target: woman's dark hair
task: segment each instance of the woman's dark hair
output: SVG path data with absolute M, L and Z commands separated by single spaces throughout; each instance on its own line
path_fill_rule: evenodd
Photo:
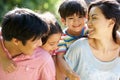
M 88 9 L 88 13 L 89 13 L 92 7 L 98 7 L 102 12 L 106 19 L 112 19 L 116 22 L 115 23 L 112 34 L 113 38 L 113 39 L 116 43 L 116 32 L 120 27 L 120 7 L 119 3 L 116 2 L 118 1 L 113 0 L 115 1 L 109 0 L 100 0 L 102 1 L 98 1 L 91 3 L 91 4 Z

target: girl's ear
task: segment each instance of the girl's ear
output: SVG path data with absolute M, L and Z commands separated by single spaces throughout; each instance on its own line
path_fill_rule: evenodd
M 66 25 L 66 22 L 64 18 L 61 18 L 61 22 L 65 25 Z
M 20 41 L 18 39 L 14 38 L 13 37 L 12 42 L 16 45 L 18 45 Z

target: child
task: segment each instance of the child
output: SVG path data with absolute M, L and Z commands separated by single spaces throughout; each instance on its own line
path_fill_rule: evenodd
M 8 36 L 4 38 L 8 39 L 7 40 L 8 41 L 10 41 L 11 38 L 19 37 L 19 40 L 21 36 L 21 39 L 22 43 L 24 44 L 26 43 L 26 39 L 27 40 L 33 36 L 36 35 L 36 36 L 33 41 L 38 37 L 42 37 L 45 33 L 46 35 L 47 29 L 48 31 L 47 27 L 48 28 L 46 23 L 42 20 L 41 19 L 38 14 L 37 14 L 31 10 L 30 9 L 22 8 L 16 8 L 12 10 L 7 13 L 6 14 L 3 19 L 2 26 L 2 31 L 3 29 L 4 33 L 1 34 L 1 33 L 2 32 L 0 27 L 0 49 L 1 50 L 0 53 L 0 62 L 3 66 L 3 69 L 7 72 L 11 72 L 15 70 L 15 65 L 13 61 L 9 59 L 7 55 L 6 54 L 2 54 L 4 53 L 3 48 L 1 45 L 2 45 L 2 36 Z M 27 33 L 23 33 L 23 32 L 20 35 L 20 30 L 23 31 L 22 30 L 22 28 L 24 32 L 25 27 L 26 29 L 27 30 L 28 25 L 31 29 L 33 26 L 35 27 L 31 30 L 30 28 L 28 31 L 25 32 Z M 7 31 L 5 33 L 4 27 L 5 28 L 9 30 Z M 41 25 L 42 25 L 42 26 L 37 29 L 37 26 Z M 30 29 L 31 31 L 34 30 L 34 33 L 30 32 Z M 32 20 L 35 19 L 35 21 L 31 21 L 32 18 Z M 24 18 L 24 24 L 23 22 L 22 18 L 23 20 Z M 7 27 L 12 27 L 10 28 L 6 28 Z M 41 28 L 42 27 L 42 30 L 40 29 L 39 28 Z M 23 36 L 25 37 L 22 38 L 22 36 Z M 16 28 L 18 30 L 15 30 Z M 26 16 L 27 14 L 27 18 Z M 20 29 L 19 31 L 19 27 Z M 11 29 L 11 33 L 10 31 Z M 5 40 L 3 40 L 5 41 L 7 41 Z M 22 16 L 19 16 L 20 15 Z M 32 16 L 34 17 L 31 17 Z M 15 29 L 14 28 L 15 26 Z M 40 32 L 37 32 L 38 31 Z
M 55 18 L 54 15 L 49 12 L 44 12 L 46 13 L 42 14 L 43 17 L 48 24 L 50 26 L 58 26 L 54 28 L 55 27 L 50 27 L 50 32 L 49 32 L 47 36 L 42 38 L 42 44 L 43 42 L 42 48 L 43 48 L 49 52 L 52 56 L 55 62 L 56 60 L 55 51 L 58 47 L 58 43 L 62 34 L 62 30 L 61 27 Z
M 65 34 L 63 34 L 59 43 L 59 47 L 56 53 L 57 55 L 57 63 L 59 67 L 60 71 L 60 73 L 61 71 L 63 75 L 64 74 L 68 77 L 69 77 L 70 80 L 74 80 L 79 77 L 70 69 L 70 68 L 65 61 L 63 57 L 65 54 L 70 45 L 75 41 L 80 38 L 84 36 L 86 36 L 87 30 L 86 23 L 85 25 L 86 17 L 86 12 L 85 8 L 81 5 L 82 3 L 80 5 L 80 2 L 73 0 L 65 0 L 60 6 L 58 12 L 59 10 L 59 13 L 61 17 L 61 21 L 67 28 L 62 32 Z M 58 80 L 63 80 L 65 79 L 60 79 L 59 76 L 61 77 L 62 76 L 58 73 L 59 77 L 58 75 Z M 56 71 L 58 72 L 59 72 L 59 71 Z
M 44 44 L 40 47 L 41 49 L 41 53 L 40 51 L 41 55 L 41 60 L 44 58 L 46 58 L 44 60 L 46 59 L 47 63 L 51 64 L 49 62 L 52 60 L 50 59 L 49 59 L 44 56 L 45 54 L 49 56 L 51 56 L 51 55 L 55 49 L 56 49 L 60 38 L 62 33 L 62 30 L 60 26 L 54 17 L 54 16 L 49 13 L 46 13 L 42 15 L 43 19 L 45 20 L 48 25 L 49 30 L 47 36 L 44 36 L 42 39 L 42 43 Z M 52 73 L 53 74 L 55 75 L 55 69 L 53 69 L 55 66 L 55 64 L 54 66 L 52 62 L 51 67 L 47 65 L 42 64 L 43 69 L 40 70 L 43 71 L 43 72 L 40 73 L 41 76 L 42 74 L 41 78 L 38 79 L 42 80 L 55 80 L 55 77 L 56 76 L 51 76 Z M 48 71 L 45 72 L 47 74 L 42 73 L 44 72 L 44 70 L 45 68 L 49 70 L 49 69 L 53 68 L 52 69 L 54 70 Z M 10 59 L 8 59 L 9 62 L 7 63 L 11 64 Z M 8 68 L 7 70 L 9 70 L 9 67 L 9 66 L 5 68 Z M 46 52 L 47 50 L 47 53 L 51 53 L 50 54 L 46 54 Z M 45 61 L 40 61 L 42 62 L 45 63 L 43 62 Z M 51 71 L 51 74 L 49 74 L 48 73 L 50 73 Z M 1 48 L 0 51 L 2 51 Z M 4 51 L 3 54 L 5 53 Z M 2 61 L 4 60 L 3 58 Z M 49 68 L 46 67 L 48 66 Z M 54 78 L 50 78 L 53 77 L 54 77 Z M 11 65 L 10 67 L 12 67 Z M 43 52 L 45 53 L 42 53 Z
M 58 43 L 60 39 L 62 34 L 62 30 L 60 26 L 54 16 L 55 15 L 50 14 L 52 13 L 46 12 L 48 13 L 45 13 L 44 12 L 43 17 L 48 24 L 49 27 L 50 25 L 50 30 L 47 36 L 43 37 L 42 39 L 43 45 L 41 47 L 50 53 L 54 61 L 54 62 L 56 66 L 56 60 L 55 51 L 58 47 Z M 50 80 L 49 78 L 48 80 Z
M 17 68 L 14 72 L 10 73 L 7 73 L 3 70 L 2 65 L 0 62 L 0 80 L 37 80 L 43 77 L 41 76 L 44 75 L 44 70 L 50 71 L 49 69 L 54 68 L 54 65 L 53 67 L 52 67 L 50 63 L 54 64 L 54 63 L 48 54 L 48 53 L 40 49 L 40 48 L 38 47 L 42 45 L 41 38 L 43 36 L 49 31 L 47 24 L 44 22 L 38 14 L 29 9 L 23 8 L 16 8 L 6 13 L 3 19 L 1 33 L 2 31 L 2 35 L 0 37 L 2 45 L 1 43 L 1 45 L 3 52 L 4 50 L 6 54 L 9 59 L 14 61 L 16 63 L 17 67 Z M 50 64 L 49 62 L 48 64 L 45 59 L 41 57 L 41 55 L 39 55 L 43 52 L 46 54 L 42 54 L 49 59 Z M 42 60 L 45 65 L 46 63 L 46 67 L 41 67 L 41 65 L 43 66 L 42 62 L 39 61 Z M 48 78 L 52 78 L 52 80 L 55 80 L 55 74 L 53 74 L 54 76 Z M 0 57 L 5 54 L 0 53 L 2 54 Z M 4 61 L 5 60 L 1 60 L 1 62 Z M 2 57 L 1 59 L 3 59 Z M 48 69 L 46 69 L 47 67 Z

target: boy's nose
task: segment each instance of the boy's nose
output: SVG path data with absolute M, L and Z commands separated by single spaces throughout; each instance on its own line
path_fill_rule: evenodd
M 74 19 L 74 21 L 73 21 L 75 25 L 81 24 L 79 23 L 81 22 L 77 19 Z

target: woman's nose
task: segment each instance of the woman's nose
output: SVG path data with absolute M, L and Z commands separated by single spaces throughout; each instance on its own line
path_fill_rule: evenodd
M 91 24 L 91 20 L 89 20 L 86 22 L 89 27 Z

